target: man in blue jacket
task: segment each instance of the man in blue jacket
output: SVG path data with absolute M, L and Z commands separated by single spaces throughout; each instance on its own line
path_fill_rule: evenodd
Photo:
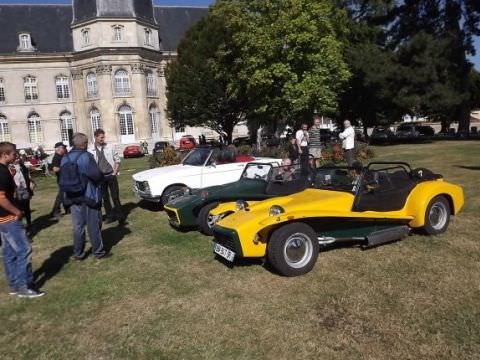
M 60 185 L 62 188 L 62 179 L 64 168 L 66 173 L 72 169 L 71 164 L 75 162 L 79 176 L 85 185 L 83 191 L 75 196 L 71 196 L 66 192 L 64 201 L 66 206 L 70 206 L 72 218 L 74 245 L 73 258 L 77 260 L 83 260 L 85 257 L 85 225 L 92 247 L 92 253 L 95 258 L 99 260 L 111 256 L 104 249 L 101 231 L 101 204 L 102 195 L 100 190 L 104 177 L 92 155 L 87 151 L 88 143 L 88 139 L 86 135 L 82 133 L 76 133 L 73 137 L 73 148 L 67 155 L 62 158 L 61 165 Z

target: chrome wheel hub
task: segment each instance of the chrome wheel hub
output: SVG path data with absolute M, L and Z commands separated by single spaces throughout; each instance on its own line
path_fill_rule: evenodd
M 440 202 L 436 202 L 438 203 L 434 203 L 430 210 L 428 217 L 429 217 L 429 221 L 433 229 L 437 230 L 441 230 L 445 225 L 448 219 L 448 211 L 446 208 L 445 204 L 444 204 Z
M 310 260 L 312 256 L 313 252 L 313 248 L 312 241 L 309 237 L 301 233 L 297 233 L 290 236 L 285 243 L 284 250 L 284 258 L 286 262 L 290 267 L 295 268 L 301 268 L 305 266 Z

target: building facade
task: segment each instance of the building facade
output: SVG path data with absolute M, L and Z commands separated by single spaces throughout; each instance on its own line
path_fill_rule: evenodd
M 56 5 L 0 5 L 0 141 L 12 141 L 19 147 L 33 147 L 41 145 L 50 150 L 57 141 L 69 142 L 74 132 L 80 131 L 92 137 L 95 130 L 100 127 L 106 131 L 110 142 L 123 145 L 145 141 L 152 143 L 157 140 L 176 140 L 186 129 L 171 129 L 166 112 L 166 86 L 164 71 L 166 64 L 176 57 L 176 48 L 185 31 L 209 11 L 205 8 L 175 7 L 153 7 L 151 0 L 74 0 L 72 6 Z M 197 129 L 194 134 L 204 132 Z

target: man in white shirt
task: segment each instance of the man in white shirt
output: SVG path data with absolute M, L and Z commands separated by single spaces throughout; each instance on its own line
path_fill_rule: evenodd
M 124 215 L 119 197 L 119 187 L 117 177 L 119 172 L 120 162 L 120 158 L 118 153 L 113 145 L 106 143 L 105 138 L 105 131 L 101 129 L 97 129 L 94 134 L 95 140 L 92 148 L 89 150 L 93 155 L 101 171 L 105 177 L 105 181 L 102 185 L 103 204 L 106 212 L 106 223 L 110 223 L 117 220 L 121 226 L 124 224 L 126 219 Z M 113 208 L 109 198 L 112 197 Z
M 355 132 L 349 120 L 344 120 L 344 131 L 339 134 L 339 137 L 342 141 L 342 147 L 344 150 L 345 158 L 348 166 L 352 166 L 354 159 L 354 148 Z
M 308 162 L 309 158 L 309 154 L 308 145 L 309 141 L 308 124 L 304 123 L 301 127 L 296 133 L 296 138 L 301 167 L 302 173 L 304 176 L 308 175 L 308 169 L 309 165 Z

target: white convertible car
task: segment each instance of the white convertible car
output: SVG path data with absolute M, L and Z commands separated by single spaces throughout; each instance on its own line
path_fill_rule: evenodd
M 239 179 L 246 165 L 251 161 L 268 163 L 275 162 L 281 165 L 281 159 L 265 158 L 258 158 L 250 156 L 236 156 L 227 150 L 222 152 L 219 149 L 205 146 L 193 149 L 184 159 L 181 164 L 171 166 L 156 168 L 140 172 L 133 175 L 134 185 L 134 191 L 138 197 L 145 200 L 163 204 L 167 203 L 171 197 L 180 194 L 189 189 L 195 189 L 202 188 L 234 182 Z

